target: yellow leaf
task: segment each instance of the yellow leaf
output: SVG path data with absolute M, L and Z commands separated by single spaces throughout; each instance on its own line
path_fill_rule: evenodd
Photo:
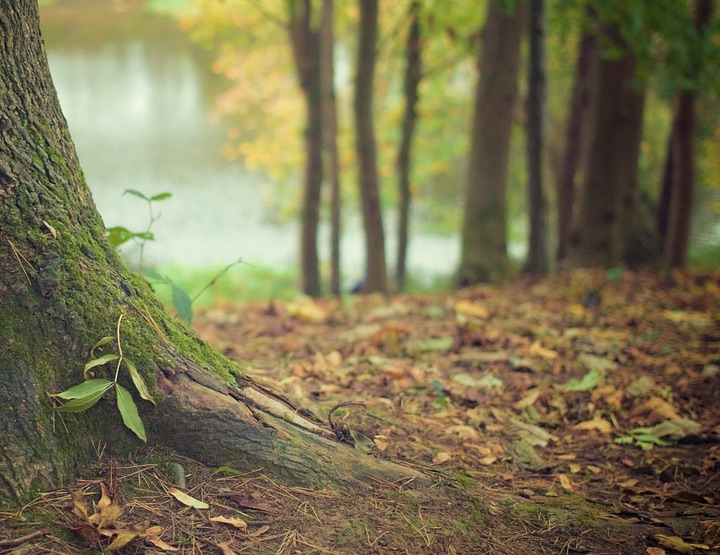
M 484 319 L 489 318 L 489 311 L 485 306 L 466 300 L 460 300 L 455 305 L 455 312 L 460 315 Z
M 432 460 L 433 464 L 441 464 L 445 462 L 446 462 L 452 458 L 451 454 L 447 452 L 440 452 Z
M 219 516 L 215 517 L 211 517 L 209 521 L 216 522 L 230 525 L 243 531 L 247 529 L 247 523 L 243 520 L 239 518 L 235 517 L 230 517 Z
M 556 351 L 542 347 L 539 341 L 534 341 L 530 347 L 530 354 L 541 357 L 547 362 L 552 362 L 558 357 L 558 353 Z
M 540 388 L 536 388 L 531 390 L 527 395 L 513 405 L 515 409 L 521 410 L 529 407 L 533 405 L 539 397 L 541 393 Z
M 565 491 L 572 492 L 574 491 L 574 486 L 572 482 L 566 474 L 559 474 L 558 478 L 559 478 L 562 487 Z
M 608 434 L 612 432 L 612 425 L 605 419 L 601 417 L 596 417 L 591 420 L 581 422 L 575 425 L 573 429 L 580 430 L 596 430 L 602 433 Z
M 187 506 L 199 509 L 208 509 L 209 505 L 185 493 L 174 487 L 168 488 L 168 493 L 170 494 L 183 504 Z
M 128 530 L 118 530 L 117 534 L 111 543 L 106 549 L 110 551 L 119 549 L 123 547 L 138 536 L 135 532 Z
M 457 425 L 455 426 L 451 426 L 445 429 L 445 435 L 456 435 L 462 439 L 475 439 L 479 438 L 479 433 L 474 427 L 465 425 Z

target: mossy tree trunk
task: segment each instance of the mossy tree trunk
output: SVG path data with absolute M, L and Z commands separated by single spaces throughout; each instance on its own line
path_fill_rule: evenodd
M 47 392 L 58 392 L 82 381 L 89 350 L 101 337 L 114 335 L 120 314 L 124 315 L 120 332 L 124 356 L 135 362 L 158 406 L 136 399 L 151 444 L 161 444 L 211 465 L 226 465 L 248 470 L 260 468 L 291 483 L 352 487 L 380 476 L 389 480 L 420 476 L 413 470 L 377 460 L 336 441 L 331 429 L 239 374 L 232 363 L 215 352 L 164 310 L 143 278 L 129 272 L 105 238 L 104 227 L 84 179 L 50 75 L 41 38 L 36 0 L 0 0 L 0 299 L 0 499 L 15 503 L 23 502 L 39 489 L 60 485 L 95 454 L 95 446 L 106 441 L 109 450 L 120 455 L 143 446 L 122 424 L 113 399 L 104 399 L 84 414 L 56 414 Z
M 458 286 L 465 286 L 481 282 L 497 282 L 505 279 L 508 268 L 506 237 L 506 187 L 510 140 L 515 105 L 517 99 L 521 41 L 527 3 L 516 3 L 512 13 L 505 12 L 501 2 L 492 0 L 488 4 L 488 14 L 482 34 L 481 51 L 478 62 L 479 78 L 475 94 L 469 160 L 469 168 L 461 242 L 461 259 L 458 274 Z

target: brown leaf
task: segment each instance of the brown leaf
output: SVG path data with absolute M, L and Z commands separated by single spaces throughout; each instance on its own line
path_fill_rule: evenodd
M 230 517 L 219 516 L 215 517 L 211 517 L 209 521 L 216 522 L 230 525 L 238 529 L 245 531 L 247 528 L 247 523 L 243 520 L 239 518 L 235 517 Z
M 152 534 L 145 537 L 145 541 L 158 548 L 164 551 L 170 552 L 174 552 L 179 551 L 179 549 L 169 544 L 163 540 L 156 535 Z

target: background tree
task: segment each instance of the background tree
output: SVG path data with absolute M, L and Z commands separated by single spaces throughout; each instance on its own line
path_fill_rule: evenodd
M 548 271 L 548 236 L 547 203 L 544 187 L 543 167 L 545 138 L 546 70 L 545 39 L 545 0 L 529 0 L 529 45 L 527 115 L 527 146 L 529 230 L 528 251 L 525 272 L 537 275 L 545 275 Z
M 359 182 L 366 247 L 366 273 L 364 287 L 364 292 L 387 292 L 386 264 L 382 210 L 379 191 L 374 124 L 373 97 L 376 53 L 378 30 L 378 0 L 359 0 L 360 14 L 354 108 Z
M 324 175 L 330 189 L 331 235 L 331 265 L 330 292 L 334 295 L 340 295 L 341 274 L 340 255 L 341 221 L 341 209 L 340 164 L 337 137 L 338 132 L 337 105 L 335 90 L 334 51 L 334 34 L 333 29 L 334 9 L 333 0 L 323 0 L 320 36 L 320 54 L 323 118 Z
M 668 161 L 669 193 L 667 201 L 667 229 L 664 229 L 664 263 L 669 268 L 684 267 L 687 263 L 687 256 L 690 234 L 690 226 L 694 196 L 696 176 L 695 144 L 696 138 L 695 94 L 704 61 L 704 46 L 710 38 L 709 26 L 713 10 L 713 0 L 695 0 L 694 5 L 694 27 L 697 34 L 687 40 L 690 53 L 686 70 L 687 78 L 677 94 L 674 107 Z
M 571 259 L 576 266 L 593 267 L 613 267 L 626 258 L 626 246 L 633 240 L 631 236 L 634 232 L 628 224 L 638 215 L 638 162 L 642 132 L 644 100 L 644 86 L 636 77 L 636 57 L 615 23 L 600 23 L 599 40 L 606 47 L 600 49 L 594 62 L 590 103 L 588 114 L 589 123 L 588 135 L 583 144 L 585 148 L 582 193 L 571 242 Z
M 587 119 L 586 115 L 589 102 L 589 95 L 591 71 L 591 63 L 597 56 L 597 37 L 594 30 L 589 29 L 591 16 L 590 11 L 586 9 L 585 16 L 580 18 L 581 28 L 581 34 L 575 66 L 574 81 L 569 104 L 569 112 L 566 125 L 564 150 L 557 184 L 558 238 L 556 257 L 558 261 L 563 261 L 567 257 L 571 226 L 573 209 L 575 202 L 576 177 L 580 164 L 581 144 Z
M 320 282 L 317 238 L 323 176 L 323 83 L 321 79 L 321 48 L 320 30 L 317 24 L 318 18 L 312 12 L 312 0 L 301 0 L 297 2 L 287 2 L 290 15 L 289 29 L 294 60 L 300 85 L 306 101 L 305 160 L 301 224 L 300 252 L 302 289 L 304 293 L 313 296 L 320 296 Z
M 461 258 L 457 283 L 462 286 L 489 281 L 500 281 L 506 277 L 508 269 L 506 241 L 506 185 L 510 138 L 517 95 L 521 40 L 526 6 L 524 2 L 517 3 L 511 12 L 504 11 L 500 1 L 492 0 L 488 2 L 488 15 L 482 34 L 482 44 L 477 66 L 479 74 L 473 107 L 472 127 L 466 195 L 461 244 Z
M 409 7 L 410 26 L 406 40 L 405 51 L 406 61 L 403 86 L 405 105 L 401 127 L 401 138 L 397 161 L 398 185 L 399 196 L 398 209 L 398 247 L 396 265 L 396 288 L 398 292 L 404 291 L 405 285 L 411 199 L 411 152 L 416 125 L 419 87 L 422 76 L 422 43 L 420 27 L 420 16 L 421 0 L 411 0 Z
M 80 416 L 68 412 L 61 422 L 48 395 L 83 381 L 83 366 L 93 345 L 103 336 L 119 337 L 125 359 L 133 360 L 157 406 L 138 401 L 150 444 L 162 444 L 209 465 L 251 469 L 259 468 L 287 482 L 330 486 L 343 484 L 349 488 L 382 475 L 391 480 L 417 473 L 370 457 L 336 441 L 332 432 L 308 413 L 301 414 L 285 400 L 264 390 L 165 311 L 144 279 L 128 271 L 106 239 L 105 230 L 84 178 L 53 86 L 41 40 L 35 0 L 0 0 L 0 135 L 0 226 L 0 488 L 0 498 L 19 503 L 28 500 L 36 491 L 65 482 L 80 466 L 96 455 L 96 444 L 107 441 L 108 453 L 125 454 L 138 450 L 138 439 L 119 423 L 113 400 L 105 400 Z M 121 374 L 120 382 L 132 390 L 130 378 Z

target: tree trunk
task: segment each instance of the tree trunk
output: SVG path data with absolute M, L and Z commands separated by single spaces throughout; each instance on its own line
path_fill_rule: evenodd
M 331 267 L 330 290 L 332 295 L 339 296 L 341 279 L 340 261 L 341 212 L 340 166 L 337 139 L 338 128 L 337 113 L 337 106 L 334 83 L 334 75 L 333 0 L 323 0 L 320 36 L 320 69 L 322 88 L 323 122 L 324 174 L 330 187 L 331 221 Z
M 597 38 L 594 33 L 584 32 L 580 41 L 578 57 L 576 61 L 575 74 L 575 80 L 573 88 L 566 134 L 566 142 L 561 174 L 557 189 L 558 205 L 558 243 L 556 256 L 559 263 L 567 258 L 573 210 L 575 201 L 576 177 L 580 164 L 581 144 L 583 138 L 590 92 L 591 62 L 597 58 Z
M 378 28 L 378 0 L 359 0 L 360 22 L 354 106 L 356 133 L 356 148 L 359 167 L 359 183 L 366 244 L 366 273 L 363 292 L 387 292 L 384 236 L 381 204 L 380 202 L 374 128 L 373 101 L 374 77 Z
M 544 188 L 543 171 L 543 153 L 545 141 L 546 70 L 545 41 L 545 0 L 531 0 L 529 14 L 529 43 L 528 86 L 527 109 L 528 116 L 527 137 L 528 173 L 529 184 L 528 191 L 529 230 L 528 253 L 525 272 L 536 275 L 546 275 L 548 271 L 548 245 L 547 202 Z
M 695 185 L 695 137 L 696 133 L 695 92 L 690 89 L 678 91 L 674 108 L 671 141 L 671 156 L 672 164 L 669 208 L 664 247 L 664 261 L 667 268 L 682 268 L 686 266 L 688 250 Z M 713 0 L 695 0 L 694 25 L 699 34 L 704 32 L 710 21 L 713 9 Z M 700 62 L 696 61 L 696 66 L 690 69 L 690 79 L 696 79 L 700 69 Z
M 581 202 L 571 237 L 570 256 L 573 266 L 610 268 L 624 261 L 635 263 L 640 250 L 641 238 L 648 222 L 640 219 L 638 172 L 638 162 L 642 132 L 644 101 L 644 90 L 635 78 L 636 60 L 615 24 L 602 24 L 599 42 L 607 41 L 624 54 L 621 59 L 607 59 L 598 48 L 598 58 L 594 63 L 590 104 L 588 116 L 591 126 L 583 146 L 585 151 Z
M 307 120 L 305 136 L 305 169 L 303 187 L 303 201 L 301 221 L 301 260 L 302 288 L 305 295 L 320 296 L 320 282 L 317 240 L 323 171 L 322 154 L 322 94 L 320 60 L 320 37 L 319 30 L 312 27 L 312 0 L 302 0 L 290 6 L 291 15 L 290 26 L 291 42 L 299 81 L 305 97 Z
M 396 288 L 398 292 L 404 291 L 405 285 L 411 199 L 410 177 L 411 173 L 411 150 L 417 119 L 417 106 L 420 82 L 422 75 L 421 43 L 419 13 L 421 0 L 413 0 L 410 5 L 410 27 L 406 43 L 406 65 L 404 79 L 404 86 L 405 108 L 402 124 L 400 148 L 398 153 L 397 164 L 399 197 L 398 216 L 398 246 L 396 266 Z
M 0 170 L 0 499 L 21 504 L 40 489 L 62 485 L 82 465 L 95 456 L 95 445 L 106 441 L 109 453 L 128 454 L 142 445 L 120 422 L 115 400 L 105 398 L 82 414 L 56 413 L 47 392 L 59 392 L 83 381 L 83 366 L 93 345 L 104 336 L 115 336 L 119 318 L 123 314 L 120 336 L 123 356 L 133 361 L 158 406 L 136 399 L 150 444 L 163 445 L 211 465 L 228 465 L 243 470 L 260 469 L 289 483 L 350 487 L 379 478 L 421 477 L 417 472 L 361 454 L 338 441 L 322 422 L 254 383 L 230 362 L 203 343 L 183 324 L 172 318 L 155 298 L 147 282 L 129 271 L 106 241 L 103 224 L 84 179 L 51 79 L 39 31 L 37 3 L 29 0 L 0 0 Z M 119 383 L 134 391 L 131 380 L 121 371 Z M 117 352 L 121 346 L 112 343 L 103 348 Z
M 520 48 L 526 3 L 517 3 L 512 14 L 504 13 L 497 0 L 488 2 L 488 14 L 482 37 L 482 47 L 478 62 L 479 78 L 475 94 L 469 162 L 469 169 L 461 244 L 461 260 L 458 275 L 458 286 L 464 286 L 481 282 L 497 282 L 505 278 L 507 273 L 506 228 L 506 187 L 510 137 L 517 94 L 520 59 Z

